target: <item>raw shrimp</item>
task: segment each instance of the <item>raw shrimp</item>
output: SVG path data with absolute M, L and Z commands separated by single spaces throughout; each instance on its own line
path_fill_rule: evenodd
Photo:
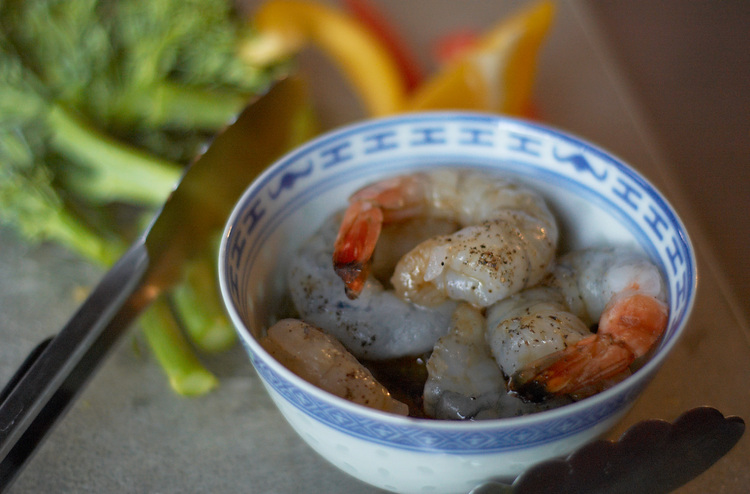
M 326 221 L 312 237 L 307 240 L 290 262 L 288 284 L 292 300 L 300 318 L 322 329 L 336 338 L 359 359 L 381 360 L 422 354 L 431 350 L 438 338 L 447 333 L 456 302 L 448 301 L 438 306 L 427 309 L 405 302 L 371 275 L 364 283 L 360 297 L 355 300 L 348 299 L 341 282 L 331 265 L 334 241 L 341 218 L 335 215 Z
M 540 287 L 526 290 L 497 303 L 487 310 L 487 341 L 497 363 L 505 374 L 510 376 L 546 355 L 562 350 L 591 334 L 589 327 L 567 309 L 562 295 L 556 288 Z
M 405 255 L 396 266 L 391 281 L 394 291 L 403 299 L 424 306 L 433 306 L 449 299 L 466 301 L 481 307 L 485 307 L 538 282 L 545 276 L 554 258 L 558 234 L 556 222 L 542 197 L 527 187 L 504 178 L 474 170 L 439 169 L 384 180 L 363 188 L 352 196 L 336 240 L 333 259 L 335 270 L 345 282 L 348 296 L 353 299 L 359 295 L 368 276 L 369 263 L 383 224 L 415 217 L 441 218 L 455 221 L 463 228 L 453 234 L 430 237 Z
M 454 313 L 450 332 L 439 339 L 427 363 L 428 378 L 425 384 L 423 393 L 425 413 L 430 417 L 438 419 L 484 419 L 509 417 L 532 413 L 571 402 L 563 398 L 547 402 L 543 405 L 526 403 L 516 396 L 508 394 L 505 378 L 492 354 L 485 338 L 486 322 L 480 309 L 469 304 L 461 304 Z
M 668 317 L 664 283 L 658 268 L 645 258 L 629 251 L 611 248 L 607 249 L 578 251 L 563 257 L 547 282 L 547 286 L 556 287 L 564 297 L 567 308 L 584 322 L 598 321 L 597 333 L 579 340 L 566 348 L 541 357 L 513 373 L 510 380 L 511 389 L 531 400 L 545 399 L 551 395 L 578 394 L 583 396 L 599 390 L 603 382 L 613 379 L 627 371 L 635 359 L 646 354 L 659 339 L 667 325 Z
M 260 340 L 261 345 L 279 362 L 300 377 L 326 391 L 353 402 L 372 408 L 401 415 L 408 415 L 408 406 L 392 397 L 387 389 L 380 384 L 365 367 L 334 338 L 318 329 L 297 319 L 283 319 L 268 329 L 266 336 Z
M 500 396 L 507 393 L 504 377 L 493 357 L 485 340 L 485 320 L 480 310 L 468 304 L 462 304 L 455 311 L 450 332 L 439 339 L 427 363 L 428 378 L 424 390 L 424 409 L 428 416 L 441 419 L 460 419 L 473 418 L 481 411 L 495 408 Z
M 646 257 L 631 249 L 623 247 L 608 247 L 585 249 L 571 252 L 559 258 L 551 274 L 543 284 L 556 288 L 564 298 L 564 304 L 588 326 L 598 322 L 608 303 L 617 295 L 630 289 L 636 289 L 663 302 L 666 300 L 666 287 L 659 269 Z

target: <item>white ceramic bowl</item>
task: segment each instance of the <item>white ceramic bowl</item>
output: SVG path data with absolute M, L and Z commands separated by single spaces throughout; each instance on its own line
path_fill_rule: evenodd
M 671 351 L 683 330 L 694 301 L 696 286 L 696 260 L 687 232 L 667 200 L 635 170 L 600 149 L 564 133 L 535 124 L 490 115 L 465 113 L 424 113 L 372 120 L 335 130 L 289 153 L 266 171 L 247 189 L 228 221 L 220 253 L 220 283 L 224 302 L 259 375 L 282 414 L 312 448 L 345 472 L 378 487 L 397 492 L 467 492 L 483 479 L 514 477 L 536 462 L 566 454 L 606 432 L 623 416 Z M 660 266 L 667 279 L 670 314 L 668 328 L 653 358 L 632 376 L 601 394 L 557 409 L 517 418 L 470 422 L 442 421 L 401 417 L 360 407 L 316 388 L 282 367 L 258 344 L 257 337 L 280 313 L 285 291 L 284 268 L 287 259 L 330 213 L 345 206 L 349 193 L 379 178 L 437 165 L 485 168 L 507 173 L 537 188 L 547 199 L 562 226 L 561 250 L 607 243 L 631 244 L 642 249 Z

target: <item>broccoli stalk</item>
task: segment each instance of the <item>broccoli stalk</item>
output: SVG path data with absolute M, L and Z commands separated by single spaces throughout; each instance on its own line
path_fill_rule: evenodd
M 5 225 L 15 230 L 25 238 L 35 242 L 51 241 L 61 245 L 101 266 L 108 266 L 118 259 L 124 249 L 123 243 L 116 239 L 103 236 L 71 211 L 54 189 L 47 169 L 36 165 L 27 151 L 29 146 L 20 133 L 4 131 L 0 133 L 0 225 Z
M 172 312 L 166 300 L 162 297 L 153 302 L 139 320 L 142 331 L 146 338 L 153 353 L 168 377 L 171 387 L 179 394 L 190 396 L 202 395 L 214 388 L 218 385 L 218 381 L 214 374 L 207 370 L 197 358 L 180 327 L 176 323 Z
M 52 216 L 42 220 L 46 223 L 43 234 L 46 241 L 52 241 L 65 246 L 82 257 L 92 260 L 96 264 L 102 266 L 109 266 L 115 262 L 123 251 L 122 244 L 115 239 L 109 240 L 94 232 L 66 209 L 61 208 L 51 211 Z M 39 221 L 40 217 L 35 217 L 35 221 Z M 30 236 L 27 229 L 26 236 Z M 28 226 L 28 221 L 23 223 Z
M 57 170 L 63 184 L 91 203 L 126 202 L 132 204 L 154 207 L 162 204 L 179 179 L 183 171 L 183 167 L 171 162 L 159 159 L 138 149 L 123 144 L 99 131 L 60 105 L 52 105 L 46 118 L 50 135 L 49 143 L 52 148 L 69 158 L 74 164 Z
M 236 333 L 225 315 L 218 296 L 216 279 L 217 275 L 213 256 L 206 254 L 188 262 L 183 271 L 184 280 L 172 291 L 171 298 L 184 328 L 194 344 L 201 350 L 211 353 L 221 352 L 233 346 L 237 339 Z
M 190 88 L 168 81 L 164 81 L 151 86 L 148 91 L 130 92 L 114 101 L 113 110 L 118 116 L 117 127 L 140 125 L 152 128 L 167 126 L 175 126 L 199 129 L 216 129 L 224 126 L 230 116 L 238 114 L 247 103 L 250 95 L 200 88 Z

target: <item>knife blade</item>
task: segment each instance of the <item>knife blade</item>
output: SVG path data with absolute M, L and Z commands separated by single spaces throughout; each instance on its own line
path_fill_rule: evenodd
M 215 136 L 211 143 L 189 167 L 147 229 L 114 266 L 108 271 L 72 317 L 55 336 L 41 343 L 27 358 L 0 394 L 0 492 L 9 487 L 38 446 L 69 407 L 111 348 L 127 330 L 142 310 L 161 293 L 180 279 L 181 269 L 186 261 L 204 251 L 216 232 L 221 228 L 244 190 L 258 174 L 288 149 L 297 112 L 304 104 L 305 91 L 300 80 L 289 78 L 277 82 L 264 94 L 251 103 L 233 122 Z

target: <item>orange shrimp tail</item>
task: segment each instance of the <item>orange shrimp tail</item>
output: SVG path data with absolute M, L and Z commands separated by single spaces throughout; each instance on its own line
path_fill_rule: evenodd
M 384 222 L 394 222 L 414 217 L 422 213 L 424 209 L 425 185 L 421 175 L 416 174 L 393 177 L 370 185 L 361 189 L 351 196 L 350 203 L 369 203 L 381 210 Z
M 632 350 L 636 357 L 646 354 L 661 337 L 667 325 L 668 319 L 668 308 L 664 303 L 653 297 L 641 293 L 633 292 L 617 296 L 606 307 L 599 321 L 599 333 L 611 335 L 616 340 L 626 345 Z
M 368 275 L 372 257 L 383 224 L 383 214 L 382 210 L 368 202 L 357 201 L 352 203 L 345 213 L 334 245 L 333 262 L 335 272 L 344 281 L 347 296 L 351 299 L 357 298 L 364 287 Z
M 514 374 L 510 381 L 510 388 L 524 398 L 531 401 L 542 401 L 556 395 L 568 395 L 587 388 L 593 388 L 598 383 L 626 371 L 635 358 L 633 352 L 626 346 L 607 335 L 592 335 L 565 349 L 542 358 Z
M 666 304 L 648 295 L 632 291 L 615 296 L 602 313 L 597 334 L 590 336 L 563 350 L 544 357 L 511 376 L 510 387 L 528 400 L 541 401 L 555 395 L 579 394 L 584 396 L 588 394 L 586 390 L 596 389 L 606 382 L 626 371 L 635 359 L 646 354 L 660 338 L 666 328 L 668 320 L 668 310 Z

